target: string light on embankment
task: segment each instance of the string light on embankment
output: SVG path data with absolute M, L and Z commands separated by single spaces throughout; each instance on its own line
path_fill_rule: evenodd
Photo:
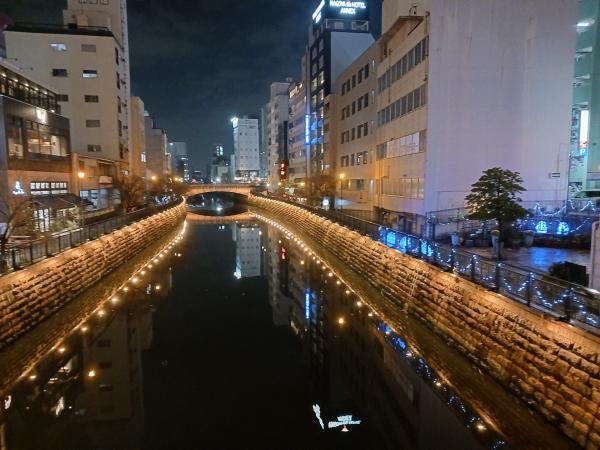
M 116 295 L 117 292 L 128 293 L 134 289 L 128 284 L 134 285 L 141 282 L 143 277 L 149 274 L 150 271 L 158 266 L 155 265 L 160 262 L 158 258 L 162 255 L 167 255 L 168 250 L 173 249 L 183 238 L 187 224 L 184 223 L 182 230 L 171 241 L 164 245 L 156 252 L 137 270 L 126 280 L 121 284 L 115 287 L 113 294 L 107 297 L 102 301 L 83 319 L 78 324 L 73 327 L 72 332 L 76 331 L 82 334 L 88 334 L 91 328 L 90 324 L 94 321 L 100 321 L 105 323 L 111 306 L 115 306 L 121 302 L 121 297 Z M 21 375 L 17 380 L 17 382 L 23 379 L 34 381 L 38 379 L 38 373 L 36 367 L 44 356 L 42 356 L 23 370 Z M 69 354 L 69 346 L 62 342 L 58 342 L 47 351 L 46 355 L 54 352 L 61 356 Z M 97 369 L 95 368 L 85 372 L 88 378 L 94 378 L 97 374 Z M 157 284 L 155 288 L 156 291 L 160 290 L 161 286 Z
M 424 358 L 413 348 L 409 348 L 408 344 L 403 340 L 392 326 L 383 321 L 375 308 L 359 294 L 349 287 L 348 283 L 332 268 L 326 265 L 310 248 L 300 237 L 276 222 L 252 211 L 251 216 L 257 218 L 283 232 L 302 251 L 306 253 L 311 261 L 323 270 L 328 269 L 327 278 L 336 278 L 336 285 L 341 287 L 346 296 L 355 296 L 356 300 L 353 305 L 357 311 L 366 311 L 367 316 L 374 321 L 378 330 L 382 332 L 384 339 L 392 344 L 395 349 L 410 363 L 419 375 L 425 379 L 446 402 L 450 406 L 467 420 L 470 428 L 479 434 L 485 434 L 490 428 L 491 419 L 484 420 L 481 414 L 477 414 L 463 402 L 453 389 L 451 389 L 435 371 L 426 364 Z M 335 319 L 338 327 L 344 327 L 347 322 L 346 316 L 339 316 Z M 506 443 L 501 439 L 495 439 L 491 448 L 498 449 L 502 448 Z M 305 266 L 305 261 L 301 259 L 300 264 Z

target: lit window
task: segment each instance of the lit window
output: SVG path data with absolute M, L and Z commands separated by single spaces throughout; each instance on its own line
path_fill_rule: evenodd
M 96 70 L 84 69 L 82 72 L 83 79 L 84 78 L 94 78 L 98 77 L 98 71 Z
M 65 52 L 67 49 L 66 44 L 62 43 L 51 43 L 50 46 L 52 50 L 59 52 Z

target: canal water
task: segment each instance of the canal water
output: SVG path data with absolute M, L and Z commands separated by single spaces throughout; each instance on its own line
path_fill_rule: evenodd
M 35 449 L 493 449 L 506 448 L 501 439 L 462 401 L 459 394 L 443 384 L 423 359 L 412 354 L 405 342 L 388 328 L 384 318 L 376 315 L 314 254 L 282 230 L 262 222 L 247 221 L 227 224 L 210 224 L 188 221 L 185 237 L 166 252 L 153 259 L 122 288 L 118 299 L 99 309 L 10 387 L 0 403 L 0 449 Z

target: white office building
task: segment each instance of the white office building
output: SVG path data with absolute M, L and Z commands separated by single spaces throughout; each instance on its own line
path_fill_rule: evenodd
M 443 210 L 461 208 L 473 182 L 479 178 L 483 170 L 496 166 L 520 172 L 527 190 L 522 196 L 524 201 L 559 202 L 566 198 L 572 87 L 572 57 L 575 46 L 576 0 L 531 0 L 526 2 L 465 0 L 384 1 L 383 27 L 378 68 L 375 180 L 376 190 L 374 204 L 380 213 L 397 221 L 399 228 L 414 232 L 422 231 L 428 213 Z
M 231 165 L 235 168 L 234 176 L 236 181 L 247 182 L 257 180 L 259 177 L 260 164 L 259 149 L 259 132 L 258 119 L 245 116 L 241 118 L 235 117 L 231 119 L 233 130 L 234 154 L 234 164 Z
M 270 85 L 270 99 L 266 106 L 267 160 L 267 182 L 269 189 L 273 191 L 282 186 L 287 174 L 287 125 L 289 117 L 289 101 L 288 90 L 290 85 L 290 81 L 284 82 L 275 82 Z M 283 163 L 283 175 L 280 167 Z

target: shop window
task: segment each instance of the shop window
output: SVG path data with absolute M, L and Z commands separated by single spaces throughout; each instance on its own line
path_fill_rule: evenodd
M 11 116 L 7 124 L 7 132 L 8 152 L 9 158 L 15 158 L 22 159 L 24 155 L 22 121 L 21 119 L 13 116 Z

